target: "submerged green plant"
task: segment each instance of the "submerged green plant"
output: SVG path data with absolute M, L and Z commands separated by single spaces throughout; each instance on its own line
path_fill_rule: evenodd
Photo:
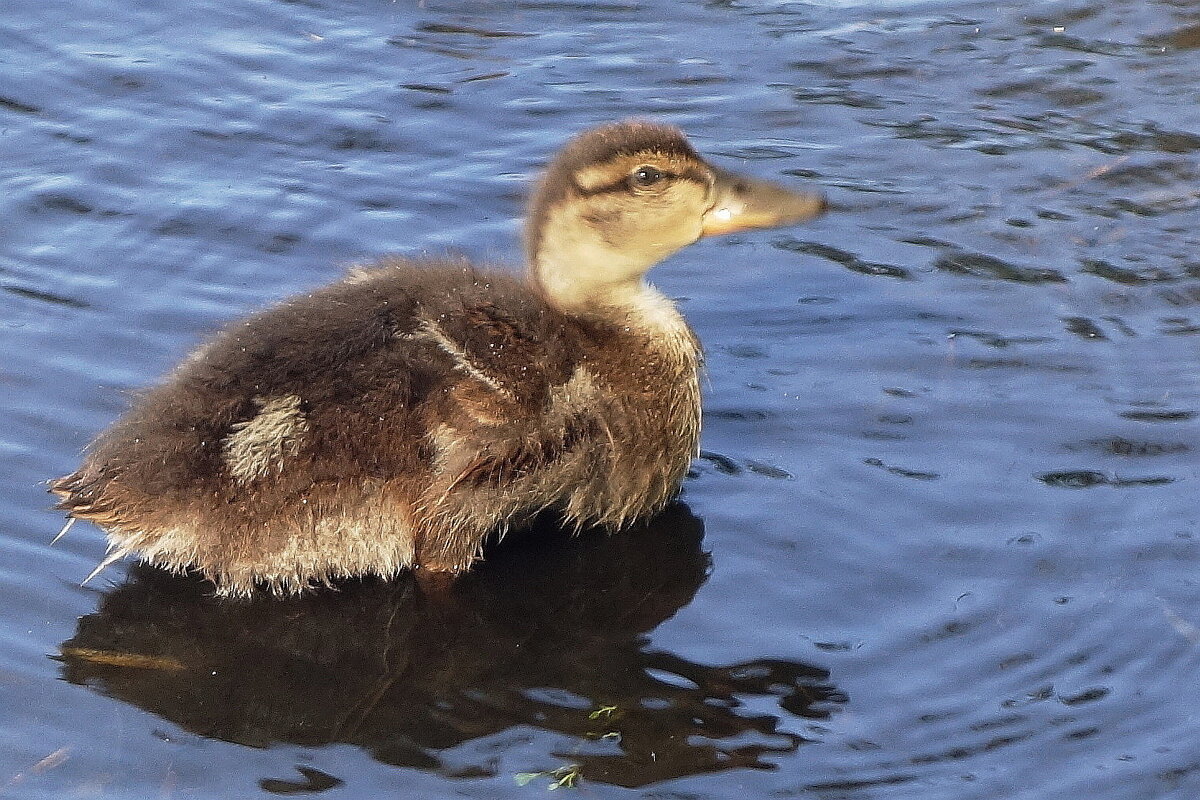
M 547 790 L 555 790 L 561 788 L 576 788 L 582 779 L 582 765 L 577 763 L 563 764 L 554 770 L 516 773 L 513 780 L 520 786 L 525 786 L 540 778 L 551 779 Z M 590 712 L 587 716 L 589 720 L 611 720 L 622 716 L 617 705 L 603 705 Z M 588 738 L 620 742 L 621 738 L 620 731 L 610 731 L 603 733 L 586 733 Z
M 560 788 L 575 788 L 582 777 L 582 765 L 574 763 L 564 765 L 550 771 L 526 772 L 517 773 L 514 778 L 518 786 L 524 786 L 539 778 L 544 777 L 553 779 L 548 787 L 551 791 Z
M 611 718 L 614 713 L 618 711 L 618 707 L 614 705 L 599 706 L 599 708 L 589 713 L 588 718 L 591 720 L 595 720 L 602 717 Z

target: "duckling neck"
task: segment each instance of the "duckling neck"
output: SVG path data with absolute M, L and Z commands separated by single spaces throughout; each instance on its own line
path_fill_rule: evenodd
M 569 316 L 599 321 L 613 325 L 637 336 L 649 350 L 659 354 L 693 381 L 702 360 L 701 349 L 694 333 L 674 303 L 656 288 L 640 279 L 616 284 L 601 285 L 566 282 L 559 284 L 546 280 L 546 273 L 534 271 L 532 276 L 549 304 Z
M 595 224 L 569 209 L 562 209 L 546 216 L 527 231 L 529 275 L 551 304 L 565 312 L 593 316 L 600 310 L 635 310 L 644 306 L 651 291 L 643 279 L 647 270 L 670 252 L 644 252 L 623 242 L 615 242 L 595 228 Z
M 592 280 L 582 280 L 556 272 L 555 270 L 533 270 L 532 277 L 549 303 L 565 313 L 581 316 L 611 316 L 641 310 L 653 296 L 660 294 L 641 280 L 631 280 L 615 282 L 603 282 Z
M 620 326 L 636 328 L 652 336 L 692 337 L 691 331 L 673 302 L 641 278 L 641 270 L 629 269 L 639 276 L 615 280 L 596 279 L 612 269 L 612 261 L 606 260 L 605 269 L 590 270 L 589 265 L 576 257 L 568 270 L 556 269 L 554 263 L 539 259 L 531 269 L 531 278 L 551 305 L 569 315 L 588 318 L 601 318 Z
M 622 308 L 636 305 L 647 288 L 641 277 L 646 268 L 604 248 L 573 248 L 568 253 L 539 252 L 530 265 L 530 276 L 550 302 L 563 311 L 583 313 L 594 311 L 599 307 Z

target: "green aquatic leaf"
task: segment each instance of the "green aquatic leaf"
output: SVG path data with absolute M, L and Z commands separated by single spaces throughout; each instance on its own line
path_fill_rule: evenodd
M 523 772 L 515 774 L 514 778 L 515 782 L 520 786 L 524 786 L 541 776 L 547 774 L 543 772 Z

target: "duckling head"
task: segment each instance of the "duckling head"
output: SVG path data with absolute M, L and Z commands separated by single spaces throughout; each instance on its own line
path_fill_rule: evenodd
M 565 309 L 629 305 L 647 288 L 643 276 L 656 263 L 703 236 L 797 223 L 822 214 L 827 203 L 820 193 L 794 191 L 769 182 L 741 176 L 713 166 L 700 157 L 677 127 L 632 119 L 606 125 L 585 132 L 570 141 L 551 162 L 533 195 L 525 237 L 530 272 L 551 302 Z

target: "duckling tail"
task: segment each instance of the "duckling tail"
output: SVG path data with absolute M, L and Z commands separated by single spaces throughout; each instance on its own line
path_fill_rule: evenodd
M 112 520 L 113 512 L 112 504 L 104 497 L 108 482 L 104 476 L 84 470 L 79 471 L 50 482 L 49 491 L 60 499 L 55 505 L 55 509 L 67 511 L 71 519 L 54 539 L 55 542 L 68 531 L 74 519 L 87 519 L 101 524 Z

